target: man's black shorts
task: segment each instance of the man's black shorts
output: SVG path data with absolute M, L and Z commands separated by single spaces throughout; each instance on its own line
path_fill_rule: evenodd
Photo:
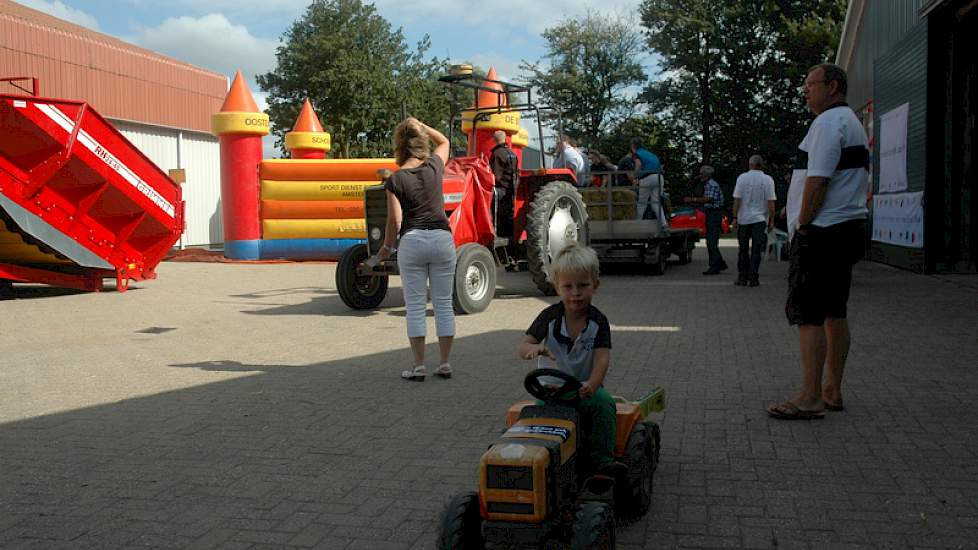
M 827 227 L 807 226 L 806 236 L 796 232 L 790 244 L 789 289 L 785 310 L 789 324 L 822 325 L 826 318 L 842 319 L 847 317 L 847 303 L 850 291 L 852 267 L 864 255 L 865 237 L 865 220 L 852 220 Z

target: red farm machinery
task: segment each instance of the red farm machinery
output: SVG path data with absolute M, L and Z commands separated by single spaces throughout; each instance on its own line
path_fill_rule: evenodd
M 537 287 L 545 294 L 555 293 L 548 273 L 551 261 L 570 242 L 587 243 L 587 209 L 576 186 L 576 175 L 569 168 L 524 170 L 520 169 L 513 200 L 512 219 L 504 223 L 494 211 L 494 177 L 485 160 L 493 146 L 492 135 L 497 130 L 504 129 L 511 138 L 520 131 L 520 113 L 530 113 L 537 121 L 538 138 L 542 144 L 541 109 L 533 103 L 530 88 L 497 80 L 492 68 L 486 77 L 472 75 L 471 67 L 463 66 L 440 78 L 442 82 L 474 91 L 474 106 L 463 110 L 454 106 L 449 128 L 450 140 L 457 124 L 468 137 L 468 149 L 464 155 L 451 158 L 447 164 L 443 184 L 443 197 L 455 240 L 457 258 L 453 305 L 458 313 L 476 313 L 486 309 L 494 296 L 497 266 L 528 271 Z M 348 306 L 357 309 L 371 309 L 380 305 L 386 295 L 389 276 L 398 274 L 396 258 L 392 257 L 372 267 L 363 262 L 379 250 L 384 241 L 386 206 L 385 192 L 382 186 L 367 188 L 365 195 L 367 243 L 347 250 L 337 267 L 336 278 L 338 293 Z M 541 149 L 539 165 L 545 166 Z
M 3 78 L 7 82 L 27 81 L 33 85 L 22 94 L 0 94 L 0 284 L 9 287 L 12 282 L 29 282 L 90 291 L 101 290 L 105 278 L 115 278 L 118 291 L 126 291 L 129 282 L 155 278 L 155 268 L 182 234 L 184 223 L 184 207 L 180 187 L 86 102 L 39 97 L 36 78 Z

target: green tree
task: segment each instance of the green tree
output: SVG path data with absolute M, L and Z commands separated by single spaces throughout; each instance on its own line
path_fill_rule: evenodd
M 325 127 L 332 135 L 332 155 L 339 158 L 391 155 L 391 131 L 401 117 L 402 110 L 444 130 L 448 116 L 448 93 L 435 77 L 445 70 L 446 64 L 442 59 L 425 59 L 430 43 L 426 36 L 412 52 L 407 46 L 401 29 L 393 29 L 388 21 L 378 14 L 374 6 L 358 0 L 314 0 L 307 8 L 305 14 L 285 32 L 276 53 L 277 65 L 273 71 L 256 77 L 259 84 L 268 94 L 268 111 L 281 149 L 284 142 L 284 134 L 290 130 L 305 97 L 311 100 Z
M 660 57 L 665 77 L 648 86 L 643 97 L 655 113 L 686 142 L 692 145 L 695 162 L 710 162 L 728 179 L 743 170 L 750 154 L 759 152 L 774 163 L 786 163 L 806 130 L 806 108 L 796 89 L 809 66 L 829 59 L 833 52 L 845 13 L 845 0 L 744 0 L 734 3 L 723 3 L 706 0 L 643 0 L 640 8 L 647 44 Z
M 520 69 L 531 74 L 522 80 L 537 90 L 544 104 L 560 110 L 562 114 L 564 132 L 578 137 L 584 146 L 588 146 L 600 139 L 608 129 L 635 114 L 634 94 L 629 93 L 630 88 L 643 85 L 647 78 L 637 58 L 645 53 L 641 37 L 622 19 L 610 19 L 595 13 L 589 13 L 579 19 L 569 19 L 543 32 L 548 52 L 540 61 L 532 63 L 524 60 Z

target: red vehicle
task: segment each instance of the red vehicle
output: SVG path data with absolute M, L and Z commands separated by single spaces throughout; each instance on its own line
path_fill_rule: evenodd
M 125 291 L 130 282 L 155 278 L 155 268 L 183 232 L 184 208 L 180 187 L 86 102 L 39 97 L 37 78 L 11 77 L 0 81 L 29 81 L 33 86 L 23 94 L 0 94 L 0 290 L 14 282 L 29 282 L 90 291 L 102 290 L 104 278 L 115 278 L 117 291 Z
M 494 297 L 497 264 L 526 269 L 543 294 L 555 294 L 549 274 L 551 260 L 572 241 L 587 244 L 587 211 L 576 186 L 575 172 L 567 169 L 520 170 L 514 201 L 513 232 L 508 237 L 499 237 L 491 210 L 494 178 L 484 158 L 491 133 L 483 130 L 517 112 L 532 112 L 538 122 L 537 129 L 542 138 L 540 109 L 532 103 L 529 88 L 497 80 L 493 69 L 486 78 L 474 77 L 471 67 L 459 66 L 451 74 L 438 79 L 444 83 L 474 90 L 476 98 L 474 108 L 461 110 L 454 106 L 448 139 L 458 122 L 469 136 L 469 148 L 466 157 L 451 158 L 447 164 L 443 181 L 444 202 L 455 241 L 457 258 L 453 302 L 457 313 L 475 313 L 485 310 Z M 366 189 L 364 199 L 368 243 L 349 248 L 339 262 L 336 272 L 337 291 L 345 304 L 354 309 L 370 309 L 378 307 L 386 295 L 390 276 L 399 274 L 395 255 L 374 266 L 365 263 L 369 256 L 377 252 L 383 242 L 386 218 L 386 196 L 382 185 Z M 542 150 L 540 164 L 544 163 Z
M 683 228 L 697 229 L 702 237 L 706 235 L 706 218 L 705 214 L 702 210 L 692 207 L 685 206 L 673 208 L 669 221 L 670 227 L 678 229 Z M 724 213 L 721 229 L 722 233 L 729 233 L 730 227 L 728 216 Z

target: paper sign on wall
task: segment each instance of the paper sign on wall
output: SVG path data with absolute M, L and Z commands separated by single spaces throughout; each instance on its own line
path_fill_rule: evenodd
M 923 248 L 923 192 L 880 195 L 873 196 L 873 221 L 872 240 L 890 244 L 914 248 Z
M 909 109 L 909 102 L 904 104 L 882 115 L 880 125 L 880 144 L 879 148 L 880 170 L 879 193 L 887 193 L 903 191 L 907 190 L 907 129 Z

